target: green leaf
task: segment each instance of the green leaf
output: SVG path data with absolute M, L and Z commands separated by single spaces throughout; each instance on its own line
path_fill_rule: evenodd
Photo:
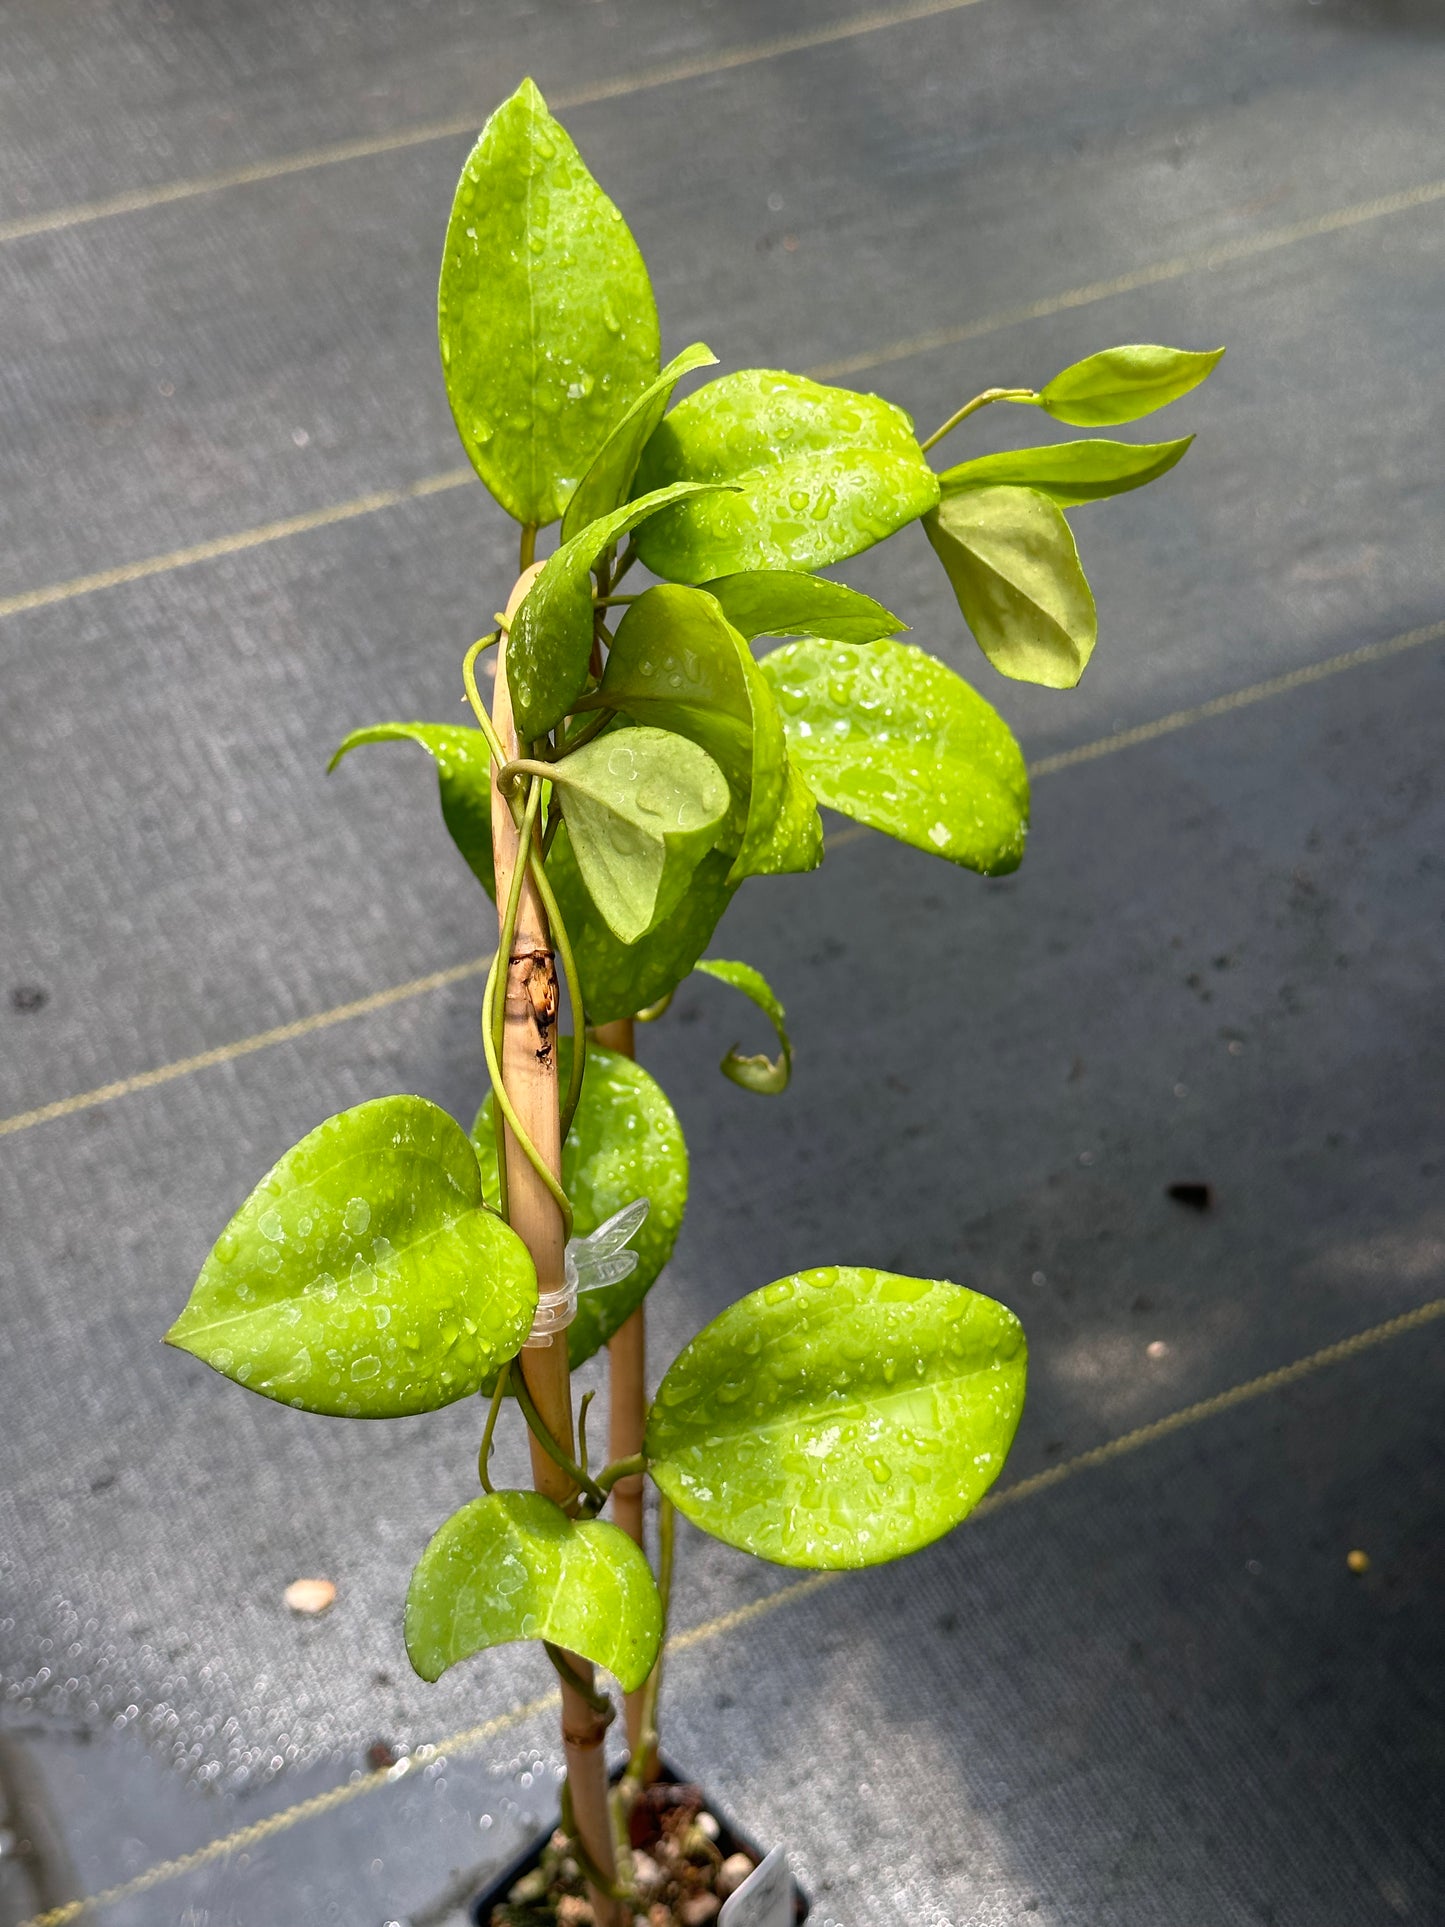
M 569 1362 L 574 1371 L 608 1341 L 643 1300 L 671 1256 L 687 1202 L 688 1158 L 682 1127 L 663 1090 L 644 1068 L 628 1057 L 593 1044 L 588 1051 L 580 1101 L 562 1152 L 562 1181 L 574 1209 L 574 1236 L 588 1236 L 630 1202 L 646 1197 L 650 1213 L 630 1243 L 638 1255 L 637 1269 L 617 1283 L 582 1293 L 568 1334 Z M 472 1138 L 488 1197 L 498 1193 L 492 1098 L 489 1093 L 473 1125 Z M 570 1069 L 571 1038 L 558 1039 L 559 1075 L 565 1085 Z
M 588 895 L 563 822 L 545 866 L 570 936 L 582 984 L 588 1022 L 599 1024 L 630 1016 L 664 998 L 691 972 L 733 896 L 735 886 L 728 881 L 732 858 L 713 848 L 702 858 L 679 904 L 636 944 L 626 946 L 614 935 Z
M 824 386 L 801 376 L 764 370 L 746 370 L 716 380 L 686 398 L 661 424 L 643 451 L 636 480 L 640 492 L 684 480 L 740 484 L 742 493 L 679 505 L 654 518 L 636 540 L 641 559 L 658 575 L 694 584 L 750 570 L 811 570 L 859 553 L 930 510 L 939 500 L 938 482 L 917 444 L 908 415 L 878 397 Z
M 547 561 L 518 610 L 506 646 L 506 670 L 519 735 L 524 739 L 540 738 L 568 713 L 586 683 L 593 638 L 592 569 L 615 541 L 668 504 L 716 488 L 719 484 L 681 483 L 632 501 L 591 523 L 557 550 Z
M 749 998 L 771 1021 L 780 1046 L 779 1058 L 771 1059 L 762 1054 L 743 1056 L 737 1046 L 732 1047 L 720 1064 L 723 1074 L 742 1087 L 759 1094 L 779 1094 L 786 1089 L 790 1079 L 792 1061 L 790 1040 L 786 1029 L 784 1008 L 764 976 L 751 965 L 738 961 L 704 959 L 695 966 L 696 970 L 730 986 Z
M 782 721 L 775 700 L 743 637 L 731 627 L 710 595 L 681 585 L 662 585 L 648 591 L 629 609 L 618 629 L 595 701 L 646 723 L 677 733 L 705 749 L 726 776 L 731 797 L 727 828 L 718 845 L 735 855 L 729 879 L 815 868 L 823 853 L 822 829 L 814 801 L 790 767 Z
M 967 461 L 939 475 L 944 498 L 968 489 L 998 486 L 1025 486 L 1045 494 L 1063 509 L 1135 489 L 1150 483 L 1177 464 L 1194 439 L 1190 436 L 1172 442 L 1136 445 L 1105 440 L 1087 440 L 992 454 Z
M 1004 719 L 955 672 L 912 645 L 890 642 L 861 646 L 804 641 L 785 645 L 764 658 L 760 666 L 776 691 L 792 755 L 821 804 L 920 849 L 990 876 L 1010 872 L 1022 861 L 1029 815 L 1029 783 L 1022 752 Z
M 659 369 L 659 333 L 655 302 L 643 258 L 618 210 L 598 186 L 531 80 L 526 80 L 488 120 L 461 175 L 446 234 L 439 293 L 439 343 L 448 396 L 461 440 L 479 475 L 500 504 L 522 524 L 544 526 L 557 518 L 615 422 L 641 394 Z
M 1153 344 L 1121 346 L 1095 354 L 1061 371 L 1038 394 L 1038 405 L 1056 419 L 1072 425 L 1091 427 L 1122 424 L 1142 417 L 1183 396 L 1207 378 L 1226 351 L 1191 352 Z
M 1038 490 L 1005 487 L 971 490 L 947 498 L 923 523 L 929 540 L 942 561 L 968 625 L 995 669 L 1012 678 L 1059 689 L 1078 683 L 1098 637 L 1096 609 L 1069 527 L 1057 505 Z
M 730 803 L 727 782 L 712 757 L 690 740 L 660 728 L 636 727 L 610 731 L 550 766 L 552 784 L 570 833 L 571 845 L 588 892 L 615 934 L 625 943 L 635 942 L 676 906 L 701 858 L 713 845 Z
M 564 541 L 581 532 L 587 525 L 612 511 L 627 499 L 643 447 L 663 417 L 676 384 L 686 374 L 706 365 L 716 365 L 717 357 L 702 343 L 691 345 L 666 366 L 611 431 L 567 505 L 560 532 Z
M 455 1513 L 432 1538 L 413 1572 L 406 1599 L 404 1635 L 412 1666 L 423 1679 L 434 1681 L 450 1667 L 484 1649 L 525 1639 L 546 1640 L 608 1669 L 628 1693 L 642 1685 L 653 1667 L 663 1630 L 661 1605 L 646 1557 L 625 1533 L 603 1521 L 573 1521 L 549 1499 L 534 1493 L 505 1491 L 478 1497 Z
M 387 723 L 353 731 L 345 738 L 328 765 L 329 774 L 349 751 L 365 744 L 406 740 L 416 742 L 432 756 L 437 768 L 443 820 L 461 854 L 490 897 L 495 895 L 491 830 L 490 752 L 481 731 L 470 726 L 418 723 Z
M 749 642 L 761 636 L 807 636 L 864 644 L 899 633 L 907 626 L 872 599 L 839 583 L 793 571 L 759 570 L 722 577 L 701 585 L 719 604 L 728 622 Z
M 378 1419 L 432 1410 L 475 1392 L 521 1347 L 530 1329 L 537 1299 L 536 1276 L 525 1246 L 503 1221 L 485 1208 L 477 1159 L 466 1134 L 444 1111 L 419 1097 L 397 1096 L 367 1102 L 329 1119 L 290 1150 L 258 1185 L 218 1240 L 168 1340 L 249 1389 L 309 1412 Z
M 947 1532 L 972 1510 L 1002 1468 L 1022 1410 L 1027 1359 L 1022 1327 L 1003 1305 L 954 1285 L 859 1268 L 824 1268 L 801 1272 L 756 1291 L 729 1308 L 686 1347 L 665 1375 L 649 1418 L 645 1444 L 654 1481 L 694 1525 L 731 1545 L 784 1565 L 829 1569 L 867 1566 L 911 1553 Z

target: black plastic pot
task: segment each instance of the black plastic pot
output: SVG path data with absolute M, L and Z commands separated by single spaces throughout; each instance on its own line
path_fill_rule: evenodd
M 489 1927 L 492 1908 L 504 1901 L 512 1886 L 539 1863 L 543 1851 L 556 1826 L 540 1833 L 471 1903 L 471 1916 L 477 1927 Z M 718 1849 L 725 1855 L 742 1850 L 760 1863 L 765 1850 L 734 1825 L 715 1803 L 708 1799 L 706 1809 L 719 1823 Z M 809 1917 L 810 1901 L 795 1879 L 792 1883 L 794 1899 L 794 1922 L 799 1925 Z M 666 1762 L 662 1762 L 659 1779 L 666 1784 L 690 1784 Z

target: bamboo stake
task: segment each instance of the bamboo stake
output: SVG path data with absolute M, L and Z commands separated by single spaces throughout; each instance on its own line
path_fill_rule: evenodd
M 647 1399 L 646 1381 L 645 1306 L 640 1304 L 609 1341 L 609 1458 L 614 1461 L 634 1457 L 643 1451 Z M 644 1476 L 636 1473 L 618 1481 L 612 1492 L 613 1521 L 644 1550 Z M 626 1018 L 595 1027 L 593 1034 L 598 1044 L 631 1058 L 635 1057 L 635 1020 Z M 626 1720 L 629 1745 L 634 1754 L 644 1739 L 646 1685 L 626 1697 Z M 654 1777 L 652 1760 L 648 1762 L 647 1779 Z
M 507 963 L 502 1078 L 520 1123 L 553 1173 L 561 1176 L 561 1137 L 556 1042 L 559 995 L 557 973 L 545 912 L 530 875 L 523 882 L 514 941 Z M 583 1847 L 600 1872 L 615 1884 L 616 1863 L 604 1751 L 605 1721 L 577 1688 L 563 1678 L 561 1687 L 563 1740 L 573 1815 Z M 563 1285 L 565 1242 L 562 1219 L 554 1199 L 507 1128 L 505 1142 L 510 1221 L 531 1252 L 541 1290 L 557 1290 Z M 567 1344 L 563 1333 L 544 1347 L 522 1350 L 519 1363 L 532 1401 L 551 1435 L 571 1457 L 576 1457 Z M 521 574 L 508 601 L 498 653 L 492 724 L 509 759 L 520 753 L 506 676 L 507 629 L 538 570 L 534 566 Z M 493 769 L 492 830 L 499 921 L 521 853 L 519 833 L 506 800 L 497 787 Z M 535 1490 L 564 1505 L 576 1492 L 571 1481 L 529 1434 Z M 624 1910 L 595 1887 L 589 1892 L 597 1927 L 623 1927 Z M 590 1690 L 594 1669 L 581 1656 L 567 1655 L 569 1665 Z

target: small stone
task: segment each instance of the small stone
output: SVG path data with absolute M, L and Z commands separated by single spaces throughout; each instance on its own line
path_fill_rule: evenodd
M 301 1578 L 287 1586 L 283 1595 L 284 1604 L 294 1613 L 312 1616 L 322 1614 L 333 1605 L 337 1596 L 337 1587 L 332 1581 L 322 1578 Z
M 649 1910 L 647 1918 L 649 1927 L 675 1927 L 671 1909 L 662 1903 L 656 1903 Z
M 564 1895 L 557 1901 L 556 1916 L 558 1927 L 593 1927 L 594 1915 L 590 1902 L 581 1896 Z
M 539 1867 L 521 1877 L 510 1889 L 508 1897 L 511 1902 L 520 1906 L 540 1901 L 545 1897 L 548 1884 L 547 1876 Z
M 1368 1554 L 1363 1549 L 1352 1549 L 1347 1555 L 1346 1561 L 1349 1571 L 1360 1576 L 1370 1569 L 1371 1562 Z
M 699 1829 L 711 1842 L 716 1843 L 720 1836 L 720 1826 L 718 1821 L 710 1812 L 702 1811 L 697 1814 L 696 1824 Z
M 635 1883 L 644 1900 L 653 1897 L 662 1887 L 666 1877 L 660 1865 L 649 1853 L 635 1849 L 632 1856 Z
M 716 1883 L 719 1896 L 725 1899 L 738 1889 L 754 1870 L 754 1864 L 750 1856 L 742 1852 L 736 1852 L 725 1859 L 720 1867 Z
M 716 1917 L 721 1904 L 717 1894 L 701 1893 L 690 1896 L 681 1902 L 678 1908 L 678 1917 L 683 1927 L 707 1927 Z

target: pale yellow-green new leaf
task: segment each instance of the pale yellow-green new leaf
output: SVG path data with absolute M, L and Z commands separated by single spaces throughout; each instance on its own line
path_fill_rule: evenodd
M 439 343 L 448 395 L 461 440 L 485 485 L 520 523 L 543 526 L 557 519 L 612 428 L 658 373 L 660 337 L 654 298 L 644 261 L 620 213 L 591 176 L 566 131 L 552 118 L 535 83 L 526 80 L 487 122 L 461 175 L 447 231 L 439 292 Z

